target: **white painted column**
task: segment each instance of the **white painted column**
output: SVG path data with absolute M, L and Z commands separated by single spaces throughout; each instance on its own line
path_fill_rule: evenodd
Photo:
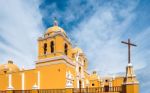
M 112 81 L 110 81 L 109 84 L 109 91 L 112 91 Z
M 77 77 L 77 88 L 79 88 L 79 79 Z
M 13 75 L 9 74 L 9 87 L 11 87 L 12 83 L 12 76 Z
M 38 89 L 40 89 L 40 71 L 38 71 L 38 80 L 37 78 L 38 82 Z
M 102 79 L 100 80 L 101 84 L 102 91 L 104 91 L 104 81 Z
M 26 89 L 25 88 L 25 85 L 24 87 L 25 83 L 25 75 L 23 71 L 22 76 L 22 90 Z
M 85 87 L 84 83 L 85 85 L 84 80 L 85 79 L 82 79 L 82 88 L 86 88 Z
M 9 74 L 8 77 L 8 90 L 12 90 L 13 89 L 12 84 L 12 74 Z

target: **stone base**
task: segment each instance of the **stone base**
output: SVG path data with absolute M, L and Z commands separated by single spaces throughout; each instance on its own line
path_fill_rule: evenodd
M 123 93 L 139 93 L 139 84 L 124 84 L 122 90 L 123 88 L 122 92 L 123 90 Z

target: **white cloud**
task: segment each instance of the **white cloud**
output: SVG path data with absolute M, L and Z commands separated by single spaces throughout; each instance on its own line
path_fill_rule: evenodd
M 134 19 L 136 16 L 133 10 L 136 6 L 138 2 L 134 1 L 135 2 L 127 2 L 124 7 L 118 2 L 114 2 L 109 3 L 104 6 L 99 6 L 97 7 L 95 12 L 94 13 L 88 20 L 86 19 L 80 23 L 77 27 L 75 27 L 72 34 L 78 43 L 78 45 L 82 47 L 86 54 L 89 60 L 90 68 L 88 69 L 92 70 L 95 69 L 102 74 L 110 74 L 114 73 L 123 72 L 125 71 L 125 67 L 127 64 L 127 46 L 122 44 L 121 43 L 122 40 L 127 40 L 129 38 L 124 36 L 127 32 L 127 29 L 131 27 L 131 23 L 134 22 Z M 135 69 L 139 69 L 144 67 L 146 63 L 141 60 L 145 59 L 141 56 L 144 54 L 140 54 L 132 56 L 132 61 L 135 67 Z M 135 38 L 129 37 L 131 40 L 135 41 L 137 39 Z M 138 50 L 134 49 L 134 50 L 136 54 Z
M 37 39 L 39 35 L 40 35 L 43 28 L 41 22 L 42 22 L 42 18 L 39 11 L 38 7 L 40 2 L 39 2 L 36 0 L 32 1 L 28 0 L 24 1 L 25 0 L 12 0 L 14 1 L 8 0 L 1 0 L 0 3 L 0 38 L 1 36 L 0 41 L 0 63 L 6 63 L 6 61 L 10 59 L 14 60 L 15 63 L 21 67 L 24 65 L 26 67 L 32 67 L 35 65 L 32 65 L 37 58 Z

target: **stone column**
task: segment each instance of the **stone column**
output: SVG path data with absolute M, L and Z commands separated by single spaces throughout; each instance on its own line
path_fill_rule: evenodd
M 122 86 L 123 90 L 123 93 L 139 93 L 139 83 L 136 78 L 136 76 L 134 72 L 133 67 L 131 63 L 129 63 L 126 68 L 126 78 L 125 76 L 126 80 L 123 84 Z

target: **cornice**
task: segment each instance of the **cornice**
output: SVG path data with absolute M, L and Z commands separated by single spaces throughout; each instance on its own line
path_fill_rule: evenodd
M 37 61 L 36 60 L 36 65 L 48 62 L 52 61 L 61 60 L 65 60 L 65 63 L 69 64 L 73 66 L 75 66 L 75 62 L 74 64 L 72 60 L 71 62 L 71 58 L 70 60 L 67 56 L 63 55 L 64 56 L 59 56 L 52 58 L 41 59 Z M 54 63 L 53 61 L 52 63 Z M 57 63 L 57 62 L 56 61 L 56 63 Z

